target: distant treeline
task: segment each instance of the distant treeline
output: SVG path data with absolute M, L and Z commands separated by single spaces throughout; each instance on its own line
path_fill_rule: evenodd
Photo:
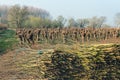
M 42 27 L 47 28 L 56 28 L 60 27 L 58 28 L 67 27 L 77 27 L 82 28 L 89 27 L 96 28 L 107 27 L 111 27 L 111 26 L 105 23 L 107 19 L 105 16 L 99 16 L 101 17 L 96 16 L 89 18 L 76 18 L 78 19 L 71 18 L 67 19 L 61 15 L 56 18 L 57 19 L 52 19 L 52 17 L 49 12 L 43 9 L 39 8 L 37 8 L 29 6 L 23 6 L 17 5 L 9 6 L 3 5 L 5 6 L 0 6 L 0 24 L 3 24 L 9 26 L 7 27 L 18 28 L 44 28 Z M 120 15 L 118 12 L 115 17 L 115 20 L 117 27 L 120 23 Z
M 26 21 L 25 20 L 21 18 L 27 16 L 29 16 L 26 18 L 32 18 L 30 17 L 35 18 L 39 18 L 43 19 L 50 18 L 50 16 L 49 12 L 45 10 L 40 8 L 36 8 L 31 6 L 23 6 L 17 5 L 11 6 L 4 5 L 0 6 L 0 24 L 9 24 L 7 25 L 11 24 L 12 21 L 12 24 L 15 24 L 15 21 L 19 20 L 18 21 L 19 25 L 21 22 L 20 20 Z M 11 26 L 15 27 L 13 25 Z

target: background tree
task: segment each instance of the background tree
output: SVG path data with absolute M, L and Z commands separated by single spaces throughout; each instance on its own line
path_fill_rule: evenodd
M 98 28 L 102 27 L 103 23 L 106 21 L 106 17 L 103 16 L 99 17 L 94 16 L 93 18 L 89 19 L 89 26 L 94 28 Z
M 32 16 L 28 16 L 30 17 L 26 20 L 25 25 L 25 27 L 32 27 L 37 28 L 35 27 L 40 27 L 42 22 L 42 19 L 37 17 Z
M 76 21 L 72 18 L 71 17 L 68 21 L 68 27 L 77 27 L 77 25 Z
M 7 20 L 8 8 L 9 10 L 8 6 L 4 5 L 0 6 L 0 23 L 3 24 L 7 24 Z
M 108 24 L 103 24 L 102 27 L 106 28 L 110 28 L 112 27 Z
M 77 21 L 77 26 L 81 28 L 85 28 L 89 23 L 89 20 L 87 19 L 77 19 L 76 23 Z
M 24 26 L 24 22 L 28 19 L 28 8 L 26 6 L 22 7 L 19 6 L 19 5 L 15 5 L 11 7 L 9 11 L 8 18 L 10 25 L 11 26 L 14 26 L 19 28 Z M 13 24 L 14 25 L 12 25 L 12 24 Z
M 52 28 L 58 28 L 59 26 L 57 20 L 53 20 L 51 23 Z
M 37 27 L 48 26 L 48 22 L 50 26 L 50 20 L 51 16 L 50 15 L 48 11 L 47 13 L 47 11 L 40 8 L 38 8 L 27 6 L 23 6 L 15 5 L 9 8 L 8 9 L 8 18 L 7 16 L 9 23 L 9 25 L 12 27 Z
M 51 17 L 49 13 L 48 11 L 47 13 L 47 11 L 40 8 L 30 7 L 28 7 L 28 11 L 30 16 L 38 17 L 44 19 L 50 18 Z
M 106 21 L 106 17 L 105 16 L 101 16 L 98 20 L 98 27 L 101 28 L 102 26 Z
M 53 27 L 52 24 L 52 20 L 47 18 L 45 19 L 43 19 L 42 24 L 42 26 L 48 28 L 52 28 Z
M 63 27 L 65 26 L 66 20 L 64 17 L 60 15 L 60 16 L 57 17 L 57 21 L 58 27 L 62 28 Z
M 120 13 L 117 13 L 115 16 L 115 23 L 119 28 L 120 24 Z

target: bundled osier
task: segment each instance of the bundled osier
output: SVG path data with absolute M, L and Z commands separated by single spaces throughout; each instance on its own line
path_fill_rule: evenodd
M 50 80 L 91 80 L 119 80 L 120 78 L 120 45 L 101 45 L 93 46 L 95 45 L 91 46 L 93 45 L 87 47 L 79 46 L 79 49 L 76 48 L 76 49 L 73 48 L 74 46 L 68 49 L 74 49 L 73 50 L 70 54 L 69 50 L 68 51 L 62 50 L 57 51 L 53 52 L 52 56 L 51 57 L 51 61 L 50 63 L 46 63 L 46 68 L 45 77 L 46 77 Z

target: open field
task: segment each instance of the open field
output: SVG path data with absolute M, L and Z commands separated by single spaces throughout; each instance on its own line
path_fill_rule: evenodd
M 51 0 L 1 0 L 0 3 L 0 80 L 120 80 L 120 8 L 118 7 L 120 2 L 119 0 L 114 1 L 102 0 L 70 0 L 55 0 L 49 1 Z
M 2 51 L 0 56 L 0 79 L 5 80 L 32 80 L 30 79 L 37 80 L 58 80 L 56 79 L 63 80 L 90 80 L 88 79 L 95 80 L 111 80 L 109 79 L 115 80 L 119 80 L 120 70 L 119 71 L 120 65 L 120 39 L 118 38 L 114 39 L 109 39 L 98 41 L 93 41 L 82 43 L 75 41 L 76 42 L 60 43 L 47 43 L 49 42 L 41 43 L 36 43 L 28 45 L 28 43 L 21 44 L 17 42 L 19 41 L 16 37 L 14 32 L 10 30 L 6 30 L 8 31 L 2 32 L 1 33 L 0 38 L 1 36 L 0 43 L 0 50 Z M 3 52 L 6 54 L 2 54 Z

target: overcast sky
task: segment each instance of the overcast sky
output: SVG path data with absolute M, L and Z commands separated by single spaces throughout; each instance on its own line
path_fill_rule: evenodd
M 90 18 L 94 16 L 105 16 L 107 17 L 107 21 L 109 21 L 106 23 L 113 24 L 114 22 L 114 17 L 116 13 L 120 12 L 120 0 L 0 0 L 0 5 L 15 5 L 13 4 L 27 5 L 41 8 L 47 10 L 51 14 L 53 18 L 56 18 L 57 16 L 62 15 L 66 18 L 68 18 L 72 17 L 76 19 L 79 18 Z

